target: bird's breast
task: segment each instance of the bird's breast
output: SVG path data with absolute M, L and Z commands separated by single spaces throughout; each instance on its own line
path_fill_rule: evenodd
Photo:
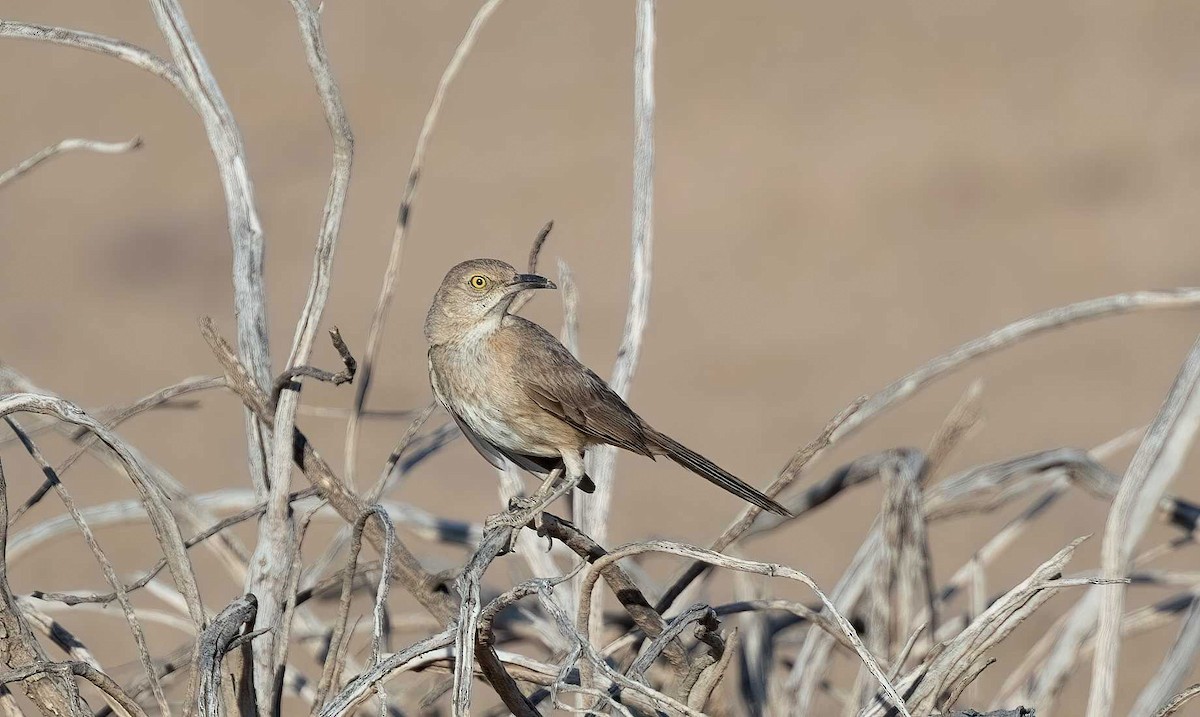
M 515 376 L 513 363 L 497 352 L 502 347 L 490 346 L 487 340 L 479 340 L 437 347 L 430 355 L 430 366 L 435 389 L 446 408 L 456 414 L 482 438 L 504 449 L 532 455 L 557 456 L 560 448 L 572 444 L 576 432 L 540 408 L 528 397 Z

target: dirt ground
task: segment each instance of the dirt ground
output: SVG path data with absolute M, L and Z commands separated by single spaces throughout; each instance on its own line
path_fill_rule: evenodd
M 926 1 L 870 4 L 757 0 L 753 3 L 665 0 L 659 7 L 653 290 L 648 335 L 630 401 L 653 424 L 760 486 L 841 407 L 965 341 L 1039 309 L 1126 291 L 1198 284 L 1200 205 L 1200 4 L 1175 0 L 1159 3 Z M 196 327 L 207 313 L 232 337 L 231 252 L 221 191 L 199 120 L 171 87 L 130 66 L 63 48 L 9 40 L 0 43 L 0 168 L 62 138 L 145 139 L 142 150 L 122 157 L 75 154 L 54 159 L 0 193 L 0 360 L 88 408 L 122 403 L 183 378 L 218 371 Z M 521 264 L 540 225 L 555 219 L 544 266 L 569 262 L 581 290 L 582 358 L 605 376 L 611 369 L 627 303 L 631 193 L 633 4 L 538 0 L 502 5 L 452 88 L 431 147 L 370 406 L 411 409 L 429 401 L 421 321 L 444 269 L 463 258 L 493 256 Z M 1200 310 L 1111 318 L 1032 341 L 969 367 L 880 419 L 821 461 L 809 481 L 856 455 L 896 445 L 925 446 L 964 388 L 982 378 L 986 424 L 953 458 L 948 471 L 1055 446 L 1091 447 L 1152 419 L 1200 325 Z M 363 347 L 414 142 L 438 77 L 477 7 L 474 3 L 333 1 L 323 11 L 329 50 L 358 143 L 353 179 L 326 317 L 357 351 Z M 282 362 L 306 288 L 328 175 L 330 144 L 289 5 L 273 2 L 188 2 L 185 8 L 243 131 L 265 234 L 273 357 Z M 212 394 L 195 410 L 171 410 L 127 424 L 122 433 L 197 492 L 247 485 L 239 409 L 231 397 Z M 734 513 L 736 502 L 670 464 L 621 457 L 611 544 L 652 536 L 704 542 Z M 857 491 L 785 533 L 750 545 L 753 557 L 791 563 L 832 586 L 868 530 L 881 496 L 874 487 Z M 458 519 L 479 519 L 498 504 L 494 472 L 460 441 L 413 471 L 395 497 Z M 1096 534 L 1075 560 L 1077 570 L 1094 569 L 1107 510 L 1102 502 L 1076 493 L 987 576 L 990 591 L 1008 587 L 1076 535 Z M 115 35 L 167 54 L 146 4 L 5 0 L 0 16 Z M 80 542 L 62 541 L 55 558 L 14 565 L 17 590 L 78 588 L 87 560 Z M 947 577 L 1010 512 L 934 526 L 936 571 Z M 1175 634 L 1172 626 L 1125 644 L 1118 708 L 1129 708 Z M 976 692 L 982 703 L 1072 596 L 1060 596 L 1008 641 Z M 373 478 L 405 423 L 375 419 L 367 424 L 358 470 Z M 133 494 L 101 466 L 77 467 L 70 483 L 85 504 Z M 334 465 L 342 465 L 343 421 L 304 415 L 301 426 Z M 106 544 L 134 568 L 150 560 L 140 531 L 109 532 Z M 0 454 L 18 496 L 41 479 L 34 466 L 8 444 Z M 558 330 L 560 297 L 546 293 L 524 312 Z M 312 386 L 304 395 L 311 405 L 346 407 L 353 391 Z M 1088 669 L 1074 679 L 1057 715 L 1083 714 Z M 1173 489 L 1200 499 L 1193 459 Z M 1149 588 L 1133 588 L 1134 605 L 1165 595 Z M 668 492 L 681 504 L 669 517 L 657 508 Z M 332 365 L 336 355 L 321 345 L 316 360 Z M 234 593 L 214 587 L 212 604 Z M 1187 552 L 1171 565 L 1195 566 Z M 1122 471 L 1128 450 L 1109 464 Z

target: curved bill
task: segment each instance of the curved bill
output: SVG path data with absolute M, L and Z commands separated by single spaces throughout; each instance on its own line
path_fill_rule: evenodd
M 545 277 L 534 274 L 517 274 L 509 285 L 509 286 L 516 290 L 535 289 L 557 289 L 557 286 L 551 281 Z

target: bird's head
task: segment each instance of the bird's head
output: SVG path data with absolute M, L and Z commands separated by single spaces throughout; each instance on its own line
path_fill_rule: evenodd
M 425 322 L 425 334 L 430 343 L 435 344 L 463 337 L 473 332 L 498 326 L 515 297 L 524 290 L 558 288 L 549 279 L 535 274 L 522 274 L 506 262 L 493 259 L 474 259 L 459 263 L 448 271 L 436 293 Z

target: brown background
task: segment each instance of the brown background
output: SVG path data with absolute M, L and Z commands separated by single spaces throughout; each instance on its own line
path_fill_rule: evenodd
M 1127 290 L 1197 284 L 1200 155 L 1200 5 L 1185 0 L 1151 3 L 1052 2 L 668 2 L 659 7 L 657 152 L 654 281 L 648 337 L 630 401 L 648 420 L 760 485 L 837 410 L 955 345 L 1038 309 Z M 196 329 L 196 317 L 209 313 L 232 336 L 230 250 L 221 191 L 199 121 L 171 87 L 124 64 L 60 47 L 0 42 L 0 165 L 9 166 L 60 137 L 144 138 L 146 146 L 131 156 L 62 156 L 0 192 L 0 357 L 39 383 L 89 407 L 120 403 L 185 377 L 217 370 Z M 420 326 L 431 293 L 450 263 L 482 254 L 522 263 L 533 235 L 547 218 L 558 223 L 544 256 L 569 262 L 582 290 L 582 355 L 604 376 L 610 370 L 626 307 L 631 189 L 632 4 L 540 0 L 502 5 L 451 92 L 432 144 L 371 406 L 413 409 L 429 399 Z M 1059 445 L 1090 447 L 1152 418 L 1200 324 L 1196 311 L 1110 319 L 1037 340 L 972 366 L 856 435 L 818 468 L 892 445 L 924 445 L 971 378 L 984 378 L 985 427 L 955 458 L 952 469 Z M 325 323 L 339 325 L 353 349 L 363 348 L 413 143 L 438 77 L 476 8 L 475 3 L 331 1 L 324 10 L 325 30 L 359 148 Z M 273 354 L 285 354 L 306 287 L 329 166 L 329 141 L 287 2 L 187 2 L 190 19 L 243 131 L 266 237 Z M 237 407 L 229 396 L 209 395 L 198 412 L 171 411 L 130 423 L 122 433 L 197 491 L 247 485 Z M 622 457 L 611 543 L 654 535 L 704 542 L 738 507 L 731 499 L 671 466 Z M 832 586 L 878 508 L 878 491 L 866 488 L 771 541 L 752 544 L 752 556 L 792 563 Z M 477 519 L 496 507 L 495 475 L 464 443 L 455 444 L 412 474 L 397 497 L 456 518 Z M 3 16 L 118 36 L 166 54 L 147 7 L 140 4 L 5 0 Z M 1102 532 L 1106 506 L 1077 494 L 989 576 L 989 590 L 1008 586 L 1075 535 Z M 947 576 L 1007 514 L 934 527 L 938 574 Z M 80 587 L 81 544 L 63 540 L 59 560 L 18 565 L 17 589 Z M 1121 708 L 1129 706 L 1173 635 L 1172 629 L 1126 643 Z M 132 492 L 95 465 L 83 465 L 71 477 L 81 501 L 93 502 Z M 404 424 L 368 422 L 359 470 L 372 478 Z M 1013 636 L 983 684 L 995 686 L 1067 597 Z M 341 421 L 304 416 L 303 427 L 335 465 L 341 465 Z M 18 492 L 39 476 L 9 445 L 2 454 Z M 546 293 L 525 312 L 558 329 L 558 296 Z M 312 387 L 308 403 L 346 407 L 353 392 Z M 1060 714 L 1080 714 L 1087 680 L 1076 680 Z M 127 541 L 127 571 L 146 563 L 150 548 Z M 1095 566 L 1098 536 L 1079 553 L 1076 569 Z M 1200 498 L 1192 472 L 1175 489 Z M 663 519 L 664 494 L 685 502 Z M 1163 595 L 1143 588 L 1132 591 L 1134 603 Z M 110 533 L 111 546 L 142 532 Z M 213 587 L 213 605 L 236 590 Z

